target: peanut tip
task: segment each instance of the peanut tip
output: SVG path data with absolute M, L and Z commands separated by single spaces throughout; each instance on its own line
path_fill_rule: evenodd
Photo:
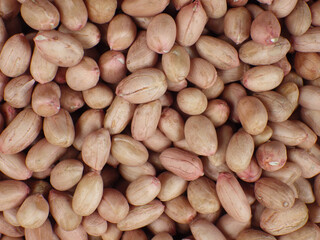
M 46 39 L 48 38 L 42 35 L 38 35 L 33 39 L 36 41 L 48 40 Z
M 124 59 L 122 58 L 117 58 L 117 59 L 121 64 L 125 64 Z
M 280 38 L 273 38 L 270 40 L 272 43 L 276 43 L 279 39 Z

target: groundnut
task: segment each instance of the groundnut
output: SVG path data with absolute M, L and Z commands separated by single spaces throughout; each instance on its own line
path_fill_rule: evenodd
M 47 83 L 41 84 L 37 84 L 32 94 L 31 105 L 34 112 L 43 117 L 50 117 L 58 113 L 60 109 L 60 102 L 61 92 L 59 86 L 59 85 L 54 82 L 49 82 Z
M 25 180 L 31 177 L 32 175 L 32 171 L 28 168 L 27 167 L 25 161 L 26 159 L 25 154 L 21 153 L 13 154 L 4 154 L 0 153 L 0 160 L 1 158 L 0 167 L 0 171 L 12 179 L 19 180 Z
M 245 40 L 249 38 L 250 34 L 251 16 L 249 12 L 246 8 L 242 7 L 236 7 L 238 8 L 233 8 L 229 9 L 224 17 L 224 34 L 229 38 L 235 43 L 238 45 L 245 41 Z
M 251 217 L 251 209 L 249 203 L 241 186 L 237 180 L 232 174 L 224 172 L 219 174 L 217 181 L 216 186 L 217 193 L 221 204 L 228 214 L 236 220 L 242 222 L 248 222 Z
M 241 60 L 239 66 L 226 70 L 218 70 L 218 75 L 222 80 L 225 84 L 233 82 L 235 82 L 242 79 L 245 72 L 249 70 L 249 65 L 244 63 Z
M 217 195 L 215 187 L 215 183 L 209 179 L 205 177 L 201 177 L 196 180 L 190 182 L 188 186 L 187 193 L 188 200 L 191 205 L 197 212 L 205 214 L 212 213 L 213 213 L 219 210 L 220 206 L 220 202 Z
M 304 1 L 300 1 L 298 0 L 298 1 L 295 7 L 292 11 L 285 19 L 285 23 L 287 28 L 290 33 L 291 34 L 295 36 L 299 36 L 305 33 L 309 28 L 311 24 L 312 20 L 311 12 L 309 7 L 307 3 Z M 296 23 L 297 24 L 292 24 L 293 20 L 296 19 L 300 19 L 302 20 Z
M 291 115 L 294 110 L 293 106 L 286 97 L 281 95 L 281 94 L 274 91 L 264 91 L 266 92 L 255 93 L 252 95 L 258 98 L 264 105 L 267 110 L 268 114 L 268 120 L 272 122 L 282 122 L 288 119 Z
M 18 1 L 11 1 L 5 0 L 7 1 L 2 1 L 0 6 L 2 10 L 1 11 L 1 17 L 5 19 L 11 19 L 15 17 L 19 12 L 20 5 Z
M 81 43 L 84 49 L 89 49 L 97 45 L 100 41 L 101 35 L 99 30 L 97 26 L 89 22 L 80 30 L 76 31 L 72 31 L 68 29 L 65 25 L 61 25 L 59 28 L 59 31 L 64 33 L 68 33 L 69 34 L 76 39 Z
M 185 138 L 188 144 L 193 152 L 199 155 L 208 156 L 215 154 L 217 150 L 218 146 L 216 131 L 214 126 L 212 122 L 205 116 L 200 115 L 198 116 L 192 116 L 188 118 L 185 124 L 184 131 Z
M 107 41 L 109 46 L 111 50 L 122 50 L 126 49 L 131 45 L 134 40 L 136 36 L 137 30 L 136 26 L 133 21 L 130 17 L 124 14 L 117 14 L 116 16 L 112 18 L 111 22 L 109 24 L 107 32 Z
M 287 151 L 285 146 L 282 142 L 276 141 L 270 141 L 260 145 L 256 151 L 256 156 L 259 166 L 263 169 L 267 171 L 275 171 L 281 169 L 285 164 L 287 160 Z
M 145 205 L 133 207 L 125 218 L 117 224 L 118 229 L 122 231 L 127 231 L 137 229 L 146 226 L 157 219 L 164 211 L 164 206 L 161 202 L 157 200 L 154 200 L 149 203 Z
M 279 237 L 279 240 L 286 240 L 293 239 L 298 240 L 303 239 L 306 237 L 310 238 L 311 239 L 315 239 L 319 238 L 320 234 L 320 230 L 318 226 L 316 224 L 309 222 L 301 228 L 293 232 Z
M 282 18 L 288 16 L 292 11 L 295 7 L 298 1 L 299 0 L 287 1 L 273 0 L 271 4 L 266 6 L 266 8 L 274 13 L 278 18 Z
M 5 101 L 15 108 L 23 108 L 27 106 L 30 102 L 31 100 L 31 96 L 33 89 L 33 88 L 35 81 L 30 75 L 22 75 L 18 77 L 11 79 L 6 85 L 4 89 L 4 93 L 3 97 Z
M 195 216 L 196 216 L 196 212 L 192 207 L 185 196 L 180 196 L 178 197 L 173 199 L 166 202 L 165 203 L 166 208 L 165 209 L 165 213 L 172 219 L 176 222 L 178 223 L 185 224 L 191 223 Z
M 198 115 L 204 112 L 207 107 L 208 102 L 206 96 L 199 89 L 189 87 L 191 88 L 186 88 L 182 90 L 178 93 L 177 98 L 176 100 L 179 107 L 184 113 L 191 115 Z
M 237 171 L 237 176 L 242 180 L 246 182 L 253 182 L 257 181 L 260 177 L 262 173 L 262 169 L 258 164 L 256 158 L 253 156 L 249 165 L 245 170 L 238 172 Z
M 68 68 L 66 74 L 66 81 L 69 87 L 74 90 L 77 91 L 82 91 L 87 90 L 97 85 L 98 81 L 99 81 L 100 71 L 98 65 L 94 59 L 85 56 L 77 65 Z
M 72 201 L 72 207 L 75 213 L 81 216 L 87 216 L 93 213 L 97 208 L 102 198 L 103 192 L 103 183 L 102 178 L 100 174 L 96 172 L 90 172 L 83 176 L 83 177 L 78 184 L 74 193 Z
M 245 88 L 241 85 L 237 83 L 233 83 L 226 86 L 223 91 L 221 97 L 223 99 L 227 102 L 230 107 L 231 112 L 230 115 L 231 120 L 235 122 L 239 122 L 240 121 L 239 118 L 237 111 L 236 111 L 239 100 L 243 97 L 247 95 Z
M 284 75 L 284 74 L 281 68 L 274 66 L 268 65 L 270 66 L 261 66 L 252 68 L 245 72 L 241 81 L 244 86 L 248 89 L 255 92 L 259 92 L 271 90 L 278 86 L 279 86 L 283 79 Z
M 223 125 L 228 120 L 230 112 L 230 108 L 226 102 L 226 101 L 219 99 L 215 99 L 210 101 L 209 100 L 207 108 L 203 114 L 211 120 L 215 127 L 219 127 Z
M 117 1 L 115 0 L 106 0 L 108 1 L 102 0 L 85 0 L 86 8 L 87 6 L 88 16 L 89 20 L 93 22 L 98 24 L 102 24 L 110 21 L 114 15 L 117 7 Z
M 129 211 L 129 207 L 127 199 L 118 191 L 116 189 L 108 188 L 104 188 L 102 199 L 99 205 L 97 210 L 101 217 L 102 217 L 109 222 L 113 223 L 117 223 L 124 219 L 127 215 Z
M 93 109 L 102 109 L 108 107 L 112 102 L 114 96 L 113 92 L 106 84 L 100 83 L 98 81 L 97 85 L 89 89 L 82 92 L 82 94 L 84 101 L 87 105 Z
M 59 146 L 64 147 L 69 147 L 72 145 L 75 138 L 75 131 L 72 119 L 70 113 L 63 109 L 59 109 L 61 110 L 56 114 L 52 116 L 48 117 L 45 118 L 43 122 L 43 130 L 45 137 L 49 143 Z
M 172 172 L 178 176 L 186 180 L 194 180 L 203 175 L 203 166 L 201 160 L 195 155 L 189 152 L 175 148 L 168 148 L 160 154 L 160 161 L 163 166 L 163 167 Z
M 159 218 L 147 226 L 147 227 L 154 235 L 164 232 L 166 232 L 172 235 L 176 235 L 176 231 L 175 222 L 164 213 L 159 217 Z
M 38 115 L 30 108 L 26 108 L 16 115 L 16 116 L 6 128 L 1 132 L 0 137 L 0 152 L 6 154 L 14 154 L 19 152 L 23 150 L 29 146 L 36 138 L 40 132 L 42 123 L 42 118 Z
M 295 123 L 304 130 L 307 134 L 307 138 L 301 143 L 297 145 L 297 146 L 301 148 L 308 149 L 312 148 L 315 144 L 317 140 L 317 135 L 304 123 L 300 121 L 296 120 L 293 122 Z
M 302 176 L 306 178 L 310 178 L 316 176 L 320 171 L 320 163 L 318 162 L 318 158 L 314 155 L 305 150 L 296 148 L 295 150 L 294 148 L 288 150 L 288 158 L 293 162 L 298 164 L 302 171 Z
M 187 181 L 176 175 L 170 172 L 165 172 L 161 173 L 158 177 L 161 183 L 161 188 L 159 194 L 156 196 L 162 201 L 168 201 L 173 199 L 181 195 L 187 189 L 187 185 L 188 185 Z
M 275 43 L 278 42 L 280 35 L 281 31 L 281 27 L 279 22 L 273 12 L 269 11 L 263 11 L 257 15 L 253 21 L 251 26 L 250 33 L 251 37 L 255 42 L 260 43 L 264 45 L 270 45 Z
M 261 12 L 265 11 L 261 8 L 261 7 L 255 4 L 247 4 L 245 7 L 247 8 L 254 20 Z M 268 1 L 271 2 L 274 0 L 258 0 L 258 2 Z
M 83 1 L 84 0 L 74 0 L 67 2 L 59 0 L 56 0 L 55 3 L 60 13 L 61 18 L 61 22 L 69 29 L 73 31 L 81 30 L 85 25 L 87 23 L 88 15 L 87 9 Z
M 134 72 L 137 70 L 150 67 L 154 67 L 156 64 L 158 60 L 158 54 L 149 48 L 147 44 L 147 32 L 145 31 L 140 31 L 136 39 L 130 47 L 127 54 L 126 59 L 126 66 L 122 65 L 127 68 L 130 72 Z M 120 65 L 119 63 L 116 65 Z M 107 73 L 108 75 L 111 73 Z
M 132 1 L 128 0 L 124 0 L 121 5 L 121 9 L 127 14 L 131 16 L 138 17 L 146 17 L 153 16 L 161 12 L 166 8 L 170 1 L 168 0 L 162 0 L 158 1 L 152 0 L 153 1 L 143 0 L 136 0 Z
M 202 0 L 202 4 L 204 9 L 206 12 L 207 16 L 211 19 L 216 19 L 220 18 L 224 16 L 227 10 L 227 1 L 225 0 L 213 0 L 215 1 L 209 0 Z
M 261 216 L 260 225 L 261 228 L 268 233 L 277 236 L 287 234 L 295 231 L 305 225 L 308 219 L 308 209 L 304 203 L 299 200 L 297 200 L 292 208 L 281 210 L 276 210 L 265 208 Z
M 75 130 L 75 138 L 73 142 L 73 146 L 78 150 L 82 149 L 83 142 L 86 136 L 98 129 L 102 128 L 103 124 L 104 112 L 101 110 L 90 109 L 86 111 L 81 115 L 76 123 Z
M 151 102 L 139 105 L 135 110 L 131 124 L 131 133 L 133 138 L 139 141 L 143 141 L 147 139 L 153 135 L 156 131 L 157 127 L 161 114 L 161 104 L 159 100 L 156 100 Z
M 120 163 L 125 164 L 131 166 L 136 166 L 144 164 L 147 160 L 149 155 L 147 150 L 145 146 L 141 143 L 138 141 L 127 135 L 121 134 L 119 134 L 112 137 L 111 152 L 112 156 L 116 158 Z
M 275 90 L 279 93 L 284 96 L 289 100 L 295 110 L 298 106 L 299 96 L 300 95 L 299 91 L 299 87 L 293 82 L 285 82 L 287 83 L 283 83 Z
M 181 8 L 176 17 L 177 33 L 177 37 L 176 41 L 183 46 L 190 46 L 194 44 L 199 38 L 204 28 L 208 18 L 200 0 L 197 0 Z M 186 21 L 189 24 L 185 24 Z
M 149 24 L 147 29 L 146 38 L 148 47 L 152 50 L 160 54 L 166 53 L 170 51 L 174 44 L 176 36 L 176 26 L 175 22 L 171 16 L 167 14 L 163 13 L 153 17 L 153 18 Z
M 107 129 L 102 128 L 89 134 L 84 140 L 81 153 L 82 159 L 88 166 L 98 171 L 101 171 L 107 162 L 109 155 L 111 146 L 111 142 L 110 135 Z
M 49 212 L 49 205 L 45 198 L 40 194 L 34 194 L 27 197 L 19 208 L 18 212 L 17 213 L 17 219 L 21 226 L 27 228 L 37 228 L 41 226 L 46 220 L 48 216 Z
M 228 144 L 233 134 L 233 132 L 232 128 L 228 125 L 224 125 L 217 129 L 218 147 L 216 153 L 208 157 L 209 162 L 215 166 L 219 166 L 225 163 L 226 156 L 226 152 Z
M 239 66 L 240 62 L 239 61 L 238 53 L 234 47 L 228 43 L 220 39 L 208 36 L 201 36 L 197 42 L 196 43 L 196 48 L 200 56 L 205 59 L 211 63 L 217 68 L 224 70 L 225 70 Z
M 58 163 L 52 170 L 50 176 L 50 182 L 52 186 L 56 189 L 60 191 L 65 191 L 71 188 L 77 184 L 80 180 L 82 176 L 84 167 L 82 163 L 80 161 L 73 159 L 67 159 Z
M 286 184 L 277 179 L 271 178 L 261 178 L 256 182 L 255 183 L 254 190 L 256 199 L 264 206 L 271 209 L 281 210 L 282 209 L 290 209 L 293 205 L 295 201 L 295 198 L 294 193 L 290 187 Z
M 312 186 L 310 182 L 306 179 L 302 177 L 300 177 L 294 182 L 294 186 L 297 188 L 298 192 L 298 198 L 303 202 L 311 204 L 311 203 L 315 202 L 315 197 L 314 195 Z
M 121 231 L 117 228 L 116 224 L 108 223 L 108 227 L 106 232 L 101 235 L 101 237 L 103 240 L 112 239 L 116 240 L 120 240 L 122 235 L 122 231 Z
M 58 66 L 48 61 L 44 58 L 42 57 L 37 48 L 34 48 L 33 54 L 31 59 L 30 68 L 30 72 L 33 78 L 38 82 L 42 84 L 52 81 L 55 77 L 57 73 L 58 67 Z
M 204 219 L 198 219 L 190 224 L 190 229 L 192 233 L 196 238 L 198 237 L 199 239 L 204 238 L 209 238 L 214 237 L 214 239 L 219 240 L 226 240 L 225 236 L 222 233 L 215 225 L 208 221 Z
M 180 114 L 175 110 L 171 108 L 164 108 L 162 111 L 160 119 L 158 125 L 159 129 L 172 141 L 174 142 L 182 140 L 184 137 L 184 122 Z
M 156 152 L 161 152 L 167 148 L 171 146 L 172 142 L 158 129 L 156 129 L 155 133 L 150 137 L 142 142 L 149 150 Z
M 145 163 L 145 164 L 138 166 L 129 166 L 124 164 L 120 164 L 118 170 L 119 168 L 119 172 L 124 179 L 130 182 L 134 181 L 140 177 L 144 175 L 156 176 L 156 171 L 152 164 L 148 162 Z
M 224 84 L 220 77 L 218 76 L 216 81 L 214 82 L 212 86 L 206 89 L 203 89 L 202 91 L 209 101 L 210 100 L 216 98 L 221 94 L 224 88 Z
M 283 182 L 289 185 L 293 184 L 301 175 L 302 173 L 302 171 L 298 164 L 290 162 L 287 162 L 282 168 L 278 170 L 273 172 L 267 171 L 263 171 L 263 176 L 270 177 L 278 179 Z
M 82 225 L 78 225 L 80 226 L 74 230 L 70 231 L 66 231 L 61 228 L 58 224 L 56 224 L 54 230 L 55 234 L 61 239 L 61 238 L 67 240 L 77 239 L 82 240 L 88 240 L 88 236 L 84 229 Z
M 273 133 L 271 138 L 274 140 L 280 141 L 289 146 L 295 146 L 301 143 L 306 139 L 307 135 L 305 131 L 291 120 L 285 120 L 287 121 L 277 123 L 275 122 L 273 123 L 269 122 L 269 126 L 273 129 Z
M 249 165 L 253 154 L 254 148 L 254 144 L 253 139 L 250 134 L 240 130 L 232 136 L 228 144 L 228 146 L 226 152 L 226 162 L 228 166 L 231 170 L 235 172 L 239 172 L 245 170 Z
M 320 111 L 316 110 L 312 110 L 304 108 L 301 108 L 300 115 L 301 115 L 301 119 L 319 136 L 320 136 L 320 126 L 319 119 Z
M 20 10 L 21 14 L 21 15 L 24 21 L 32 28 L 38 30 L 50 30 L 56 28 L 59 23 L 60 19 L 60 15 L 58 9 L 49 1 L 45 0 L 41 0 L 36 2 L 28 0 L 27 0 L 22 3 Z
M 48 61 L 58 66 L 65 67 L 69 67 L 77 65 L 81 60 L 83 56 L 84 52 L 83 48 L 80 42 L 68 34 L 63 33 L 55 30 L 51 30 L 49 31 L 40 31 L 34 38 L 35 45 L 39 51 L 42 57 Z
M 116 96 L 113 101 L 112 103 L 106 112 L 103 122 L 103 124 L 104 128 L 108 129 L 111 135 L 116 134 L 117 134 L 123 131 L 133 116 L 136 106 L 123 98 L 118 96 Z M 88 123 L 90 123 L 92 118 L 88 119 Z M 80 123 L 79 126 L 81 126 Z
M 159 194 L 161 187 L 161 183 L 159 179 L 153 176 L 151 176 L 145 175 L 147 176 L 142 176 L 137 179 L 129 184 L 126 190 L 126 196 L 128 200 L 129 203 L 136 206 L 144 205 L 152 201 Z
M 1 213 L 0 218 L 0 230 L 2 234 L 7 234 L 5 235 L 9 237 L 16 238 L 23 237 L 24 235 L 24 229 L 21 227 L 13 226 L 7 222 L 6 221 Z
M 20 33 L 21 34 L 16 34 L 10 37 L 4 44 L 0 54 L 0 69 L 2 73 L 9 77 L 17 77 L 25 72 L 29 66 L 30 61 L 31 57 L 31 47 L 24 34 Z
M 282 59 L 284 57 L 285 57 L 288 52 L 290 48 L 290 44 L 288 40 L 286 38 L 280 37 L 279 38 L 277 44 L 265 45 L 258 43 L 252 40 L 245 43 L 240 47 L 239 52 L 239 58 L 244 62 L 248 64 L 257 65 L 266 65 L 275 63 Z
M 66 148 L 51 144 L 44 138 L 31 147 L 31 148 L 28 152 L 25 160 L 26 164 L 27 167 L 31 170 L 35 172 L 39 172 L 47 170 L 47 169 L 63 155 L 65 154 L 67 150 Z
M 298 87 L 302 87 L 303 85 L 303 80 L 301 76 L 300 76 L 296 73 L 292 71 L 286 75 L 283 80 L 283 83 L 291 82 L 295 83 Z
M 94 212 L 94 213 L 90 215 L 83 218 L 82 225 L 87 233 L 93 236 L 99 236 L 106 232 L 108 225 L 106 221 L 96 212 Z
M 77 215 L 73 210 L 72 207 L 72 197 L 69 195 L 65 193 L 54 190 L 51 190 L 48 199 L 50 208 L 50 212 L 55 220 L 63 230 L 67 231 L 71 231 L 76 229 L 80 225 L 82 220 L 82 216 Z
M 295 51 L 296 50 L 298 52 L 318 52 L 319 50 L 319 39 L 320 29 L 319 27 L 315 27 L 313 28 L 309 28 L 304 34 L 300 36 L 296 36 L 292 37 L 293 41 L 293 46 Z
M 237 111 L 239 118 L 240 121 L 242 125 L 246 132 L 253 135 L 257 135 L 262 133 L 266 127 L 268 120 L 268 114 L 266 109 L 261 101 L 257 98 L 251 96 L 247 96 L 242 98 L 241 98 L 237 105 L 236 111 Z
M 190 64 L 190 70 L 187 76 L 186 79 L 200 88 L 205 89 L 207 89 L 213 86 L 217 80 L 217 72 L 214 66 L 210 63 L 204 59 L 200 58 L 192 58 Z
M 302 52 L 297 52 L 295 55 L 294 62 L 294 66 L 296 71 L 301 77 L 306 79 L 309 80 L 315 80 L 319 78 L 320 76 L 320 72 L 317 67 L 320 61 L 320 57 L 317 53 L 313 52 L 308 53 Z
M 178 45 L 174 45 L 168 53 L 165 53 L 162 57 L 162 62 L 161 60 L 163 70 L 167 77 L 169 81 L 174 82 L 179 82 L 183 81 L 187 77 L 190 70 L 190 58 L 186 50 L 182 47 Z
M 249 227 L 250 225 L 250 221 L 244 222 L 240 222 L 236 220 L 228 214 L 224 214 L 226 215 L 221 216 L 218 221 L 216 225 L 221 232 L 228 238 L 234 239 L 238 236 L 241 231 Z
M 123 232 L 125 233 L 123 234 L 121 239 L 124 240 L 137 239 L 146 240 L 148 239 L 146 233 L 140 229 L 134 229 L 136 230 L 127 231 Z
M 257 239 L 264 240 L 276 240 L 276 238 L 271 235 L 259 230 L 251 229 L 245 229 L 237 236 L 236 240 L 253 240 Z
M 121 97 L 122 97 L 131 103 L 137 104 L 149 102 L 157 99 L 163 95 L 167 89 L 167 84 L 165 80 L 165 76 L 163 72 L 157 69 L 153 68 L 147 68 L 138 70 L 122 80 L 118 85 L 116 89 L 116 94 Z
M 100 56 L 98 64 L 99 66 L 100 72 L 100 76 L 102 80 L 108 83 L 117 83 L 121 81 L 126 75 L 125 57 L 123 53 L 111 50 L 107 51 Z
M 37 240 L 44 239 L 53 239 L 53 232 L 51 223 L 49 219 L 47 219 L 44 224 L 39 227 L 40 228 L 31 229 L 29 228 L 25 229 L 25 239 L 33 239 Z M 6 239 L 9 240 L 13 240 L 11 239 Z M 19 240 L 17 239 L 16 239 L 14 240 Z

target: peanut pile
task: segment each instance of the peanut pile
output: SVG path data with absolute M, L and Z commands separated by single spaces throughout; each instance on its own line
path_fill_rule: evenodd
M 91 0 L 0 0 L 0 240 L 182 240 L 320 240 L 320 143 L 317 139 L 320 133 L 320 1 L 311 0 Z

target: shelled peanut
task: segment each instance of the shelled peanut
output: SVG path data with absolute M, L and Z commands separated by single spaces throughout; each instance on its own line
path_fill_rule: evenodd
M 318 139 L 320 135 L 320 1 L 288 0 L 116 0 L 0 0 L 0 240 L 116 240 L 139 239 L 168 240 L 172 239 L 261 240 L 320 240 L 320 147 Z

